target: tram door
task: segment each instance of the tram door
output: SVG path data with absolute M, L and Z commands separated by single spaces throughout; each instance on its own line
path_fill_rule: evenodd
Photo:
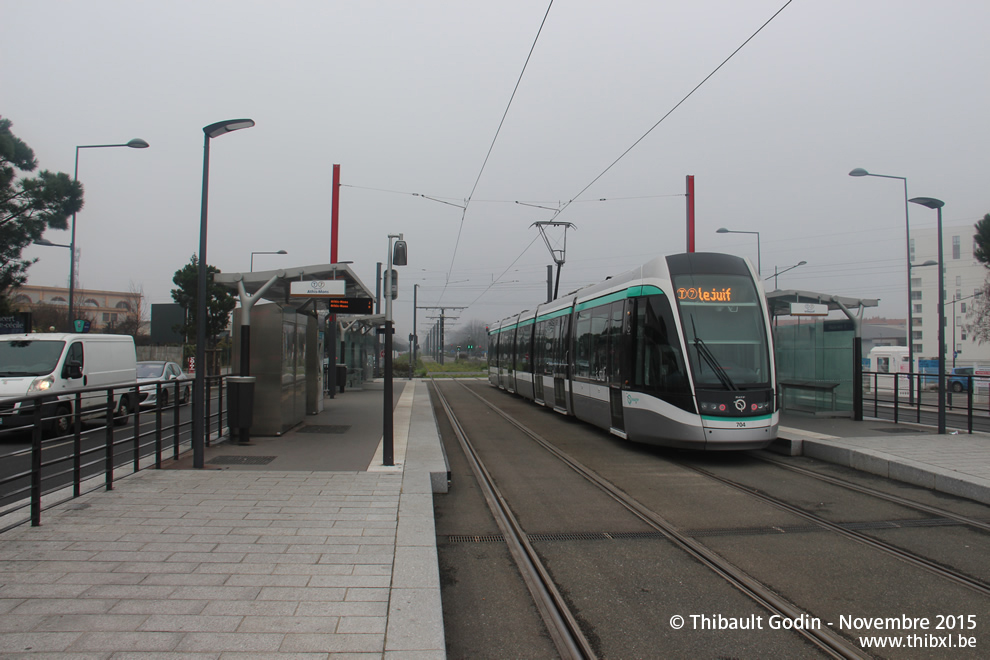
M 622 390 L 614 386 L 609 387 L 610 401 L 611 428 L 624 432 L 624 420 L 622 400 Z
M 568 406 L 566 381 L 570 379 L 570 316 L 563 316 L 558 318 L 551 335 L 551 347 L 554 396 L 554 407 L 561 411 L 568 411 L 572 409 Z
M 537 321 L 534 325 L 533 331 L 532 354 L 533 359 L 531 363 L 534 383 L 534 395 L 535 401 L 545 405 L 544 382 L 544 373 L 548 370 L 546 368 L 549 352 L 548 343 L 546 336 L 548 321 Z
M 626 339 L 630 336 L 632 313 L 632 301 L 616 301 L 611 304 L 609 312 L 609 350 L 608 369 L 610 420 L 611 428 L 624 433 L 623 394 L 621 386 L 627 353 L 626 346 Z
M 554 377 L 554 404 L 555 408 L 564 411 L 568 410 L 567 405 L 565 385 L 565 381 L 563 377 Z

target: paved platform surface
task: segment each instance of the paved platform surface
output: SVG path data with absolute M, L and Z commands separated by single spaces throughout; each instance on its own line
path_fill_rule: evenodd
M 97 491 L 43 513 L 42 527 L 19 527 L 0 536 L 0 655 L 5 658 L 30 657 L 89 659 L 161 658 L 218 659 L 274 658 L 445 658 L 445 651 L 432 502 L 433 489 L 446 489 L 446 468 L 425 383 L 396 381 L 394 467 L 381 466 L 382 387 L 373 385 L 326 400 L 327 409 L 279 438 L 254 438 L 248 447 L 222 443 L 206 450 L 206 470 L 192 470 L 187 457 L 165 470 L 145 470 L 118 481 L 111 492 Z

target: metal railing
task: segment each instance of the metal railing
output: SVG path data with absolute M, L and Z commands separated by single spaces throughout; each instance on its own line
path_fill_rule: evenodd
M 873 406 L 873 417 L 879 417 L 882 409 L 893 415 L 893 422 L 906 421 L 922 424 L 922 415 L 937 412 L 938 404 L 938 375 L 927 373 L 884 373 L 863 371 L 864 406 Z M 990 418 L 990 391 L 983 392 L 977 387 L 988 383 L 988 378 L 981 376 L 954 374 L 946 374 L 946 412 L 966 415 L 966 431 L 973 433 L 974 419 Z
M 112 491 L 114 481 L 147 468 L 161 469 L 164 461 L 176 461 L 191 448 L 192 406 L 183 406 L 180 393 L 191 381 L 154 381 L 114 388 L 91 387 L 74 390 L 63 399 L 51 394 L 39 394 L 3 400 L 0 404 L 0 533 L 29 521 L 33 527 L 40 524 L 42 511 L 101 488 Z M 204 411 L 206 447 L 225 433 L 224 375 L 208 377 Z M 141 408 L 142 392 L 149 392 L 148 387 L 154 387 L 156 395 L 154 407 Z M 90 406 L 84 409 L 84 399 Z

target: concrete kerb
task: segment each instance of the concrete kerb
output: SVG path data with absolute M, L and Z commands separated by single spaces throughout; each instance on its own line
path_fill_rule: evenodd
M 933 490 L 990 504 L 990 479 L 965 474 L 959 471 L 906 458 L 886 451 L 853 445 L 858 439 L 829 436 L 808 431 L 786 428 L 780 428 L 780 437 L 771 449 L 779 453 L 795 456 L 801 455 Z M 940 436 L 932 436 L 931 441 L 935 440 Z
M 402 480 L 385 645 L 385 658 L 404 658 L 441 659 L 446 657 L 432 493 L 447 491 L 447 470 L 427 388 L 418 380 L 406 385 L 396 409 L 396 459 L 398 463 L 399 436 L 402 440 Z

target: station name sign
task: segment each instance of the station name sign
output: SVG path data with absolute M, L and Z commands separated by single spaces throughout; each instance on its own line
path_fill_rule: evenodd
M 346 280 L 314 280 L 312 281 L 294 281 L 290 283 L 290 297 L 322 298 L 341 297 L 345 296 L 346 286 Z
M 790 312 L 792 316 L 828 316 L 828 305 L 824 304 L 800 303 L 790 303 Z

